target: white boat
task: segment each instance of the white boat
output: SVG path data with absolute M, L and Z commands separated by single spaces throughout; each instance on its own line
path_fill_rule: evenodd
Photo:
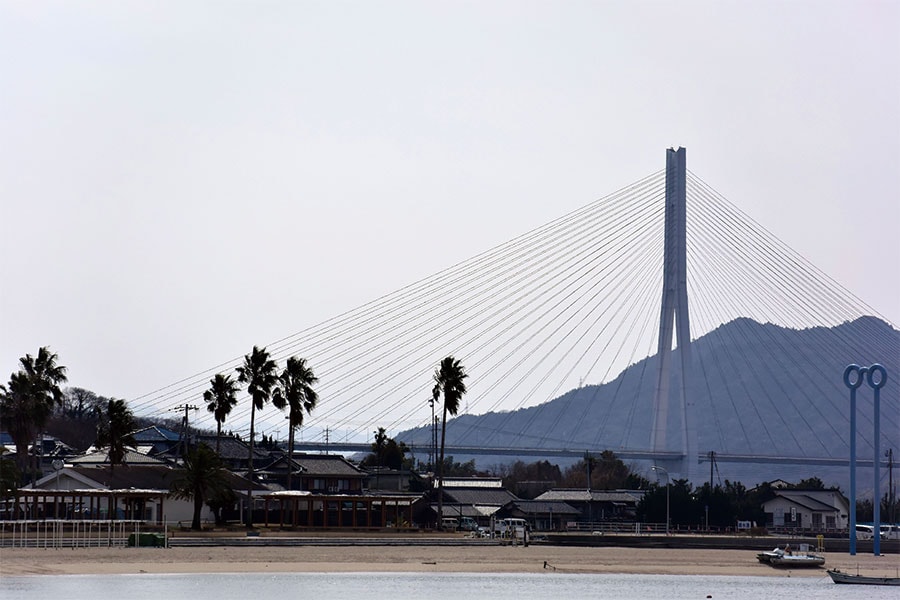
M 772 557 L 770 564 L 775 567 L 784 568 L 804 568 L 819 567 L 825 564 L 825 558 L 821 556 L 812 553 L 800 554 L 789 554 L 786 552 L 779 556 Z
M 783 550 L 777 547 L 770 551 L 761 552 L 757 554 L 757 559 L 762 563 L 769 564 L 774 567 L 785 568 L 799 568 L 818 567 L 824 565 L 825 558 L 809 551 L 808 545 L 802 543 L 800 552 L 792 552 L 790 546 L 786 546 Z
M 757 554 L 757 558 L 760 563 L 769 564 L 771 563 L 771 559 L 783 555 L 784 551 L 777 547 L 770 551 L 764 551 Z
M 885 585 L 900 586 L 900 577 L 879 577 L 855 575 L 844 573 L 837 569 L 829 569 L 827 572 L 835 584 L 841 584 L 878 585 Z

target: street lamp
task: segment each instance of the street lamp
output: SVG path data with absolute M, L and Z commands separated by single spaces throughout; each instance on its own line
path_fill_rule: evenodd
M 377 464 L 375 468 L 375 476 L 376 490 L 380 489 L 380 480 L 381 458 L 381 449 L 378 444 L 378 437 L 379 433 L 377 429 L 373 433 L 374 437 L 374 441 L 373 445 L 375 452 L 375 456 Z
M 670 508 L 669 493 L 669 489 L 670 479 L 668 471 L 664 467 L 653 465 L 650 469 L 657 472 L 661 471 L 665 474 L 667 479 L 666 488 L 666 535 L 669 536 Z

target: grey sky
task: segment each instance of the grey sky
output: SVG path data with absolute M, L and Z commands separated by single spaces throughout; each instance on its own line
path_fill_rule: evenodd
M 900 2 L 879 2 L 14 2 L 0 0 L 0 218 L 3 224 L 0 278 L 0 373 L 5 381 L 20 356 L 49 344 L 70 371 L 70 384 L 126 399 L 141 395 L 331 317 L 531 229 L 664 167 L 666 147 L 687 146 L 689 169 L 892 322 L 900 324 Z

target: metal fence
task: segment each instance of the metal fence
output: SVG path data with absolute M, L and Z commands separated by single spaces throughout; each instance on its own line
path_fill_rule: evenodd
M 125 547 L 131 535 L 139 536 L 143 531 L 147 531 L 146 522 L 137 520 L 16 520 L 14 521 L 0 521 L 0 547 L 47 548 L 106 547 Z
M 621 522 L 599 521 L 601 522 L 571 522 L 566 524 L 566 530 L 573 532 L 586 532 L 590 533 L 597 532 L 604 534 L 610 534 L 614 533 L 635 535 L 666 534 L 666 528 L 665 523 Z

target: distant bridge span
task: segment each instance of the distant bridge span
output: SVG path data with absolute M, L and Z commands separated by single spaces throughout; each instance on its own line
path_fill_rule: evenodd
M 583 458 L 587 451 L 596 456 L 608 449 L 590 449 L 507 448 L 463 446 L 446 446 L 444 455 L 453 456 L 526 456 L 541 458 Z M 716 452 L 714 456 L 716 463 L 741 463 L 849 467 L 849 459 L 841 458 L 724 454 Z M 370 453 L 372 447 L 371 443 L 328 442 L 296 442 L 295 451 L 307 452 L 338 453 Z M 682 454 L 675 452 L 656 452 L 649 450 L 613 450 L 616 456 L 624 461 L 633 460 L 655 460 L 663 463 L 682 459 Z M 408 448 L 414 453 L 427 454 L 431 448 L 412 445 Z M 857 459 L 857 465 L 863 467 L 873 467 L 873 460 Z M 702 453 L 698 455 L 698 463 L 709 462 L 709 453 Z

